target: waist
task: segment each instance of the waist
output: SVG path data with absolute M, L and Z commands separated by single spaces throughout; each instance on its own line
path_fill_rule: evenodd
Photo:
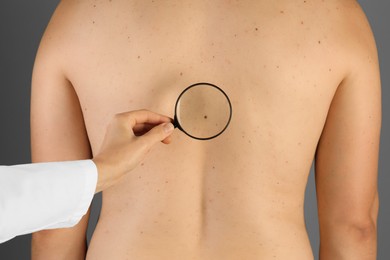
M 126 206 L 126 202 L 120 208 L 117 201 L 114 207 L 105 199 L 100 219 L 92 239 L 89 254 L 92 259 L 101 259 L 96 257 L 106 254 L 112 258 L 113 246 L 117 255 L 117 259 L 122 259 L 131 252 L 129 259 L 194 259 L 198 260 L 231 259 L 279 259 L 312 259 L 312 254 L 303 219 L 303 210 L 297 208 L 294 213 L 281 207 L 261 206 L 261 200 L 255 205 L 249 206 L 233 200 L 222 202 L 205 200 L 201 203 L 190 205 L 192 201 L 189 197 L 186 205 L 179 202 L 184 198 L 178 197 L 179 203 L 174 203 L 175 207 L 168 203 L 164 205 L 153 203 L 149 204 L 145 201 Z M 212 203 L 215 205 L 206 205 Z
M 203 222 L 200 228 L 197 222 L 190 219 L 159 218 L 150 223 L 151 216 L 144 215 L 144 221 L 139 221 L 139 216 L 115 217 L 107 217 L 103 214 L 94 233 L 88 254 L 91 259 L 157 259 L 162 260 L 187 259 L 202 260 L 235 259 L 313 259 L 310 243 L 304 225 L 285 220 L 259 216 L 262 220 L 257 222 L 261 224 L 255 227 L 251 221 L 237 219 L 233 222 L 226 220 L 223 216 Z

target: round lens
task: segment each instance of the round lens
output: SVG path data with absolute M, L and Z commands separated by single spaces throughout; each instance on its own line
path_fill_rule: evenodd
M 187 88 L 182 92 L 177 101 L 175 111 L 175 120 L 178 127 L 189 136 L 196 139 L 207 140 L 218 136 L 226 129 L 230 121 L 232 113 L 232 110 L 230 101 L 226 94 L 218 87 L 209 83 L 197 83 Z

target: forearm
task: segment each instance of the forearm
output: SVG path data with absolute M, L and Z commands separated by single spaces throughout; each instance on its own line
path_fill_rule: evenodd
M 321 228 L 320 256 L 320 260 L 348 260 L 352 259 L 357 260 L 376 260 L 377 234 L 375 223 L 370 223 L 363 225 L 345 225 L 333 226 L 329 225 L 326 227 Z
M 32 248 L 32 260 L 42 260 L 49 259 L 68 260 L 66 259 L 78 260 L 85 259 L 87 248 L 85 233 L 82 231 L 87 228 L 85 227 L 88 222 L 89 212 L 81 219 L 79 224 L 72 228 L 57 229 L 51 230 L 46 230 L 34 233 L 32 237 L 31 250 Z M 77 230 L 81 230 L 80 232 L 76 232 Z
M 55 239 L 59 236 L 53 235 L 49 235 L 46 233 L 52 233 L 49 231 L 42 231 L 33 234 L 32 240 L 32 244 L 31 259 L 34 260 L 41 260 L 50 259 L 65 260 L 69 259 L 76 260 L 85 260 L 87 248 L 86 243 L 87 242 L 79 243 L 76 245 L 70 245 L 66 243 L 59 243 L 59 241 L 52 243 L 53 242 L 48 243 L 48 237 L 53 237 Z

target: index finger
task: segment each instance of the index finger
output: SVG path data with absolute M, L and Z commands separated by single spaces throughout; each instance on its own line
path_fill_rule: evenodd
M 144 109 L 140 110 L 139 110 L 121 113 L 119 115 L 122 119 L 126 121 L 126 123 L 130 123 L 130 124 L 132 128 L 138 124 L 158 124 L 172 122 L 171 118 L 151 111 Z

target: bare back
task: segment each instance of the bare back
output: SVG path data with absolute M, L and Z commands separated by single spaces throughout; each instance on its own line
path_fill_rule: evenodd
M 336 27 L 347 9 L 357 6 L 313 1 L 111 1 L 63 1 L 54 15 L 51 26 L 61 31 L 61 39 L 55 44 L 61 54 L 63 73 L 74 89 L 80 104 L 86 129 L 93 153 L 98 152 L 108 122 L 115 113 L 144 108 L 173 117 L 175 100 L 185 87 L 197 82 L 209 82 L 220 86 L 231 98 L 233 109 L 232 122 L 224 134 L 210 141 L 195 141 L 178 131 L 173 134 L 173 143 L 168 146 L 160 145 L 153 149 L 143 163 L 118 185 L 104 192 L 102 211 L 87 254 L 88 259 L 313 259 L 304 221 L 304 194 L 309 172 L 332 100 L 338 87 L 349 72 L 348 58 L 351 53 L 339 36 L 345 29 Z M 50 37 L 50 26 L 46 34 Z

